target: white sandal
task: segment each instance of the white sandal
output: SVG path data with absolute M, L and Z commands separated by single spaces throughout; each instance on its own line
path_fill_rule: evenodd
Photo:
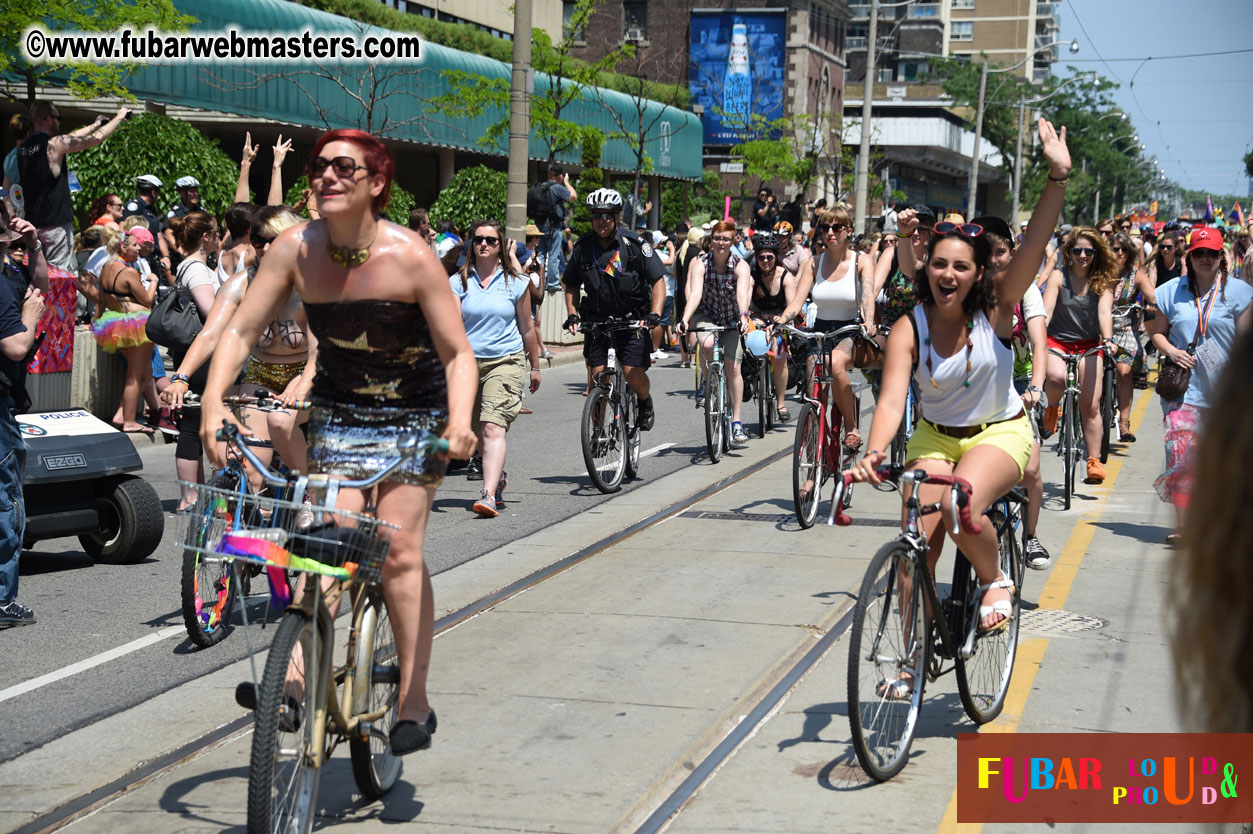
M 1013 607 L 1012 596 L 1014 592 L 1014 584 L 1001 573 L 997 580 L 985 586 L 980 586 L 980 596 L 991 590 L 1001 588 L 1008 590 L 1011 595 L 1010 599 L 997 600 L 991 605 L 980 605 L 978 611 L 980 624 L 988 616 L 996 614 L 1002 615 L 1003 619 L 986 629 L 980 626 L 980 633 L 985 634 L 992 634 L 1003 630 L 1007 628 L 1013 615 Z

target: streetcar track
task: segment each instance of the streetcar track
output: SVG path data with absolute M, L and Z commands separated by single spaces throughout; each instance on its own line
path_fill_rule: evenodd
M 549 565 L 534 571 L 498 590 L 441 617 L 435 623 L 435 637 L 439 636 L 514 597 L 569 570 L 579 564 L 649 528 L 679 516 L 687 509 L 734 485 L 792 454 L 790 445 L 726 476 L 617 531 L 581 548 Z M 37 816 L 8 834 L 47 834 L 59 830 L 117 800 L 156 778 L 216 748 L 250 732 L 253 716 L 249 713 L 220 726 L 168 752 L 143 763 L 136 769 Z

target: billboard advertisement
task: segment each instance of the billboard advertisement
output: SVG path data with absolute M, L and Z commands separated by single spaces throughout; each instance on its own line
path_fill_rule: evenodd
M 785 75 L 786 11 L 740 11 L 695 12 L 691 14 L 689 81 L 692 103 L 703 107 L 702 119 L 705 145 L 735 145 L 748 139 L 761 138 L 750 130 L 755 116 L 768 121 L 782 118 Z

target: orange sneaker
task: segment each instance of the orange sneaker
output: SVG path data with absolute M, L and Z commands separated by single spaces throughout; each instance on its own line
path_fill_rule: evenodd
M 1088 458 L 1087 463 L 1087 482 L 1093 484 L 1100 484 L 1105 480 L 1106 474 L 1103 466 L 1097 458 Z
M 1056 430 L 1060 415 L 1061 406 L 1053 406 L 1044 408 L 1043 422 L 1042 431 L 1045 437 L 1051 436 Z

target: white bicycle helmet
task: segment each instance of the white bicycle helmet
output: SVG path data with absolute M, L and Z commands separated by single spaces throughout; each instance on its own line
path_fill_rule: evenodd
M 139 175 L 136 180 L 137 186 L 140 190 L 163 187 L 161 180 L 152 174 Z
M 608 188 L 601 188 L 590 193 L 586 199 L 586 204 L 591 211 L 612 211 L 617 212 L 621 211 L 623 204 L 622 197 L 616 190 Z
M 175 184 L 178 189 L 197 187 L 201 187 L 199 182 L 194 176 L 185 176 L 177 179 Z

